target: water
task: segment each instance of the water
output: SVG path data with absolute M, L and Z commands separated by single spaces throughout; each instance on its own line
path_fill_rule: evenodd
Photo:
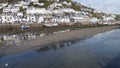
M 116 29 L 118 30 L 114 30 L 103 33 L 98 34 L 93 36 L 93 37 L 80 41 L 69 46 L 60 46 L 58 45 L 56 46 L 57 48 L 50 47 L 48 48 L 36 50 L 33 50 L 18 54 L 5 56 L 0 58 L 0 67 L 3 68 L 120 68 L 120 29 Z

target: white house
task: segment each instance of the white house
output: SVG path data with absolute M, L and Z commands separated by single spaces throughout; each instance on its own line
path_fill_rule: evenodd
M 3 7 L 7 6 L 9 4 L 7 3 L 1 3 L 0 5 Z
M 49 9 L 59 8 L 57 7 L 62 7 L 62 4 L 60 3 L 54 3 L 48 6 Z
M 29 6 L 25 5 L 21 7 L 24 9 L 27 9 L 28 7 Z
M 14 19 L 13 14 L 2 14 L 1 17 L 3 25 L 5 23 L 14 23 Z
M 52 17 L 52 22 L 55 23 L 70 23 L 71 22 L 69 17 L 54 17 L 53 19 Z
M 41 23 L 45 20 L 44 19 L 42 16 L 39 16 L 37 23 Z
M 103 22 L 103 24 L 107 24 L 111 25 L 112 24 L 117 24 L 114 22 L 115 18 L 113 17 L 104 17 Z
M 77 23 L 88 24 L 89 24 L 91 19 L 86 15 L 82 15 L 81 13 L 72 13 L 71 16 L 71 22 Z
M 30 2 L 22 1 L 20 1 L 17 3 L 23 5 L 21 6 L 28 5 L 30 4 Z
M 63 12 L 71 13 L 75 12 L 75 10 L 70 8 L 61 8 L 63 9 L 59 9 L 58 11 Z
M 27 7 L 26 13 L 29 14 L 52 14 L 52 11 L 48 10 L 44 9 L 46 8 L 41 8 L 29 7 L 28 9 Z
M 27 16 L 22 19 L 24 22 L 31 23 L 40 23 L 44 22 L 44 17 L 39 15 L 38 16 L 30 14 L 27 14 L 29 15 L 25 15 Z
M 24 19 L 16 15 L 13 16 L 14 20 L 14 23 L 22 23 L 23 20 L 21 19 Z
M 14 4 L 15 7 L 20 7 L 24 5 L 17 3 L 19 4 Z
M 84 21 L 84 17 L 71 17 L 71 22 L 78 23 L 80 23 Z
M 41 8 L 29 7 L 28 9 L 27 7 L 26 13 L 29 14 L 36 14 L 41 13 L 45 13 L 47 11 L 43 8 Z
M 111 21 L 116 19 L 112 17 L 104 17 L 104 19 L 102 20 L 107 21 Z
M 78 13 L 71 13 L 70 17 L 71 15 L 71 22 L 77 23 L 82 22 L 85 20 L 84 16 L 80 13 L 76 12 Z
M 100 20 L 97 18 L 92 18 L 91 21 L 92 23 L 96 23 Z
M 19 12 L 18 11 L 17 16 L 22 17 L 23 17 L 23 12 Z
M 39 3 L 39 6 L 43 6 L 45 4 L 43 3 Z
M 72 4 L 65 1 L 62 3 L 68 6 L 72 6 L 70 5 Z
M 30 0 L 30 2 L 38 2 L 40 0 Z
M 17 13 L 19 11 L 19 7 L 4 7 L 3 10 L 3 12 L 8 13 Z
M 37 22 L 36 19 L 35 15 L 27 15 L 27 23 L 36 23 Z

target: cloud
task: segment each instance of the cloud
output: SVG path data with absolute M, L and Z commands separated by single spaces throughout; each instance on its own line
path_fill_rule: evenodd
M 79 2 L 87 6 L 93 7 L 94 8 L 98 10 L 100 10 L 104 12 L 111 13 L 120 14 L 120 0 L 73 0 Z

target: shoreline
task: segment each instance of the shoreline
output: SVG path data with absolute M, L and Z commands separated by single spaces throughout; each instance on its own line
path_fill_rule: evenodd
M 45 46 L 45 45 L 47 46 L 52 45 L 56 43 L 59 44 L 57 43 L 63 42 L 64 44 L 64 41 L 69 41 L 67 42 L 74 40 L 73 42 L 78 40 L 82 40 L 93 36 L 94 35 L 99 34 L 97 33 L 102 33 L 108 31 L 119 28 L 120 26 L 107 26 L 103 27 L 99 27 L 87 28 L 80 29 L 78 30 L 74 30 L 66 32 L 54 34 L 52 34 L 45 36 L 32 40 L 22 41 L 24 42 L 19 45 L 12 45 L 8 47 L 6 47 L 0 48 L 0 55 L 4 55 L 2 56 L 7 55 L 15 54 L 23 52 L 30 50 L 37 49 L 39 49 Z M 67 43 L 70 44 L 72 43 Z

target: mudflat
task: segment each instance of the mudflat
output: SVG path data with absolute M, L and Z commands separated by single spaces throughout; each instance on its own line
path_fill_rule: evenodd
M 120 26 L 103 26 L 105 27 L 100 27 L 86 28 L 75 30 L 73 30 L 66 32 L 54 34 L 50 34 L 33 40 L 22 41 L 24 42 L 19 45 L 13 45 L 5 47 L 0 48 L 0 53 L 5 55 L 18 53 L 33 49 L 39 46 L 45 46 L 45 44 L 48 44 L 57 42 L 65 40 L 78 39 L 84 39 L 89 37 L 93 37 L 92 36 L 97 34 L 100 33 L 115 29 L 116 29 Z

